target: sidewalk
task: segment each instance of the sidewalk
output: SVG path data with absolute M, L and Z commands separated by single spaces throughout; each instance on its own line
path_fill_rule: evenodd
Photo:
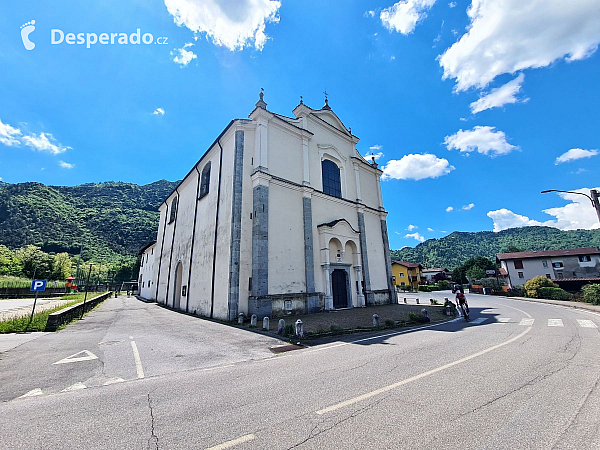
M 505 297 L 509 299 L 539 303 L 544 303 L 557 305 L 586 310 L 592 311 L 600 313 L 600 305 L 595 305 L 587 303 L 582 302 L 568 301 L 564 301 L 544 299 L 540 299 L 517 297 Z

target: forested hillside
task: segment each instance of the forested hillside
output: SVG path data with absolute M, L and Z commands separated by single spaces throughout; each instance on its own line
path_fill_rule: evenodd
M 505 251 L 510 247 L 515 247 L 524 251 L 560 249 L 583 247 L 600 247 L 600 230 L 585 230 L 563 231 L 555 228 L 545 227 L 524 227 L 505 230 L 497 233 L 488 231 L 478 232 L 454 232 L 447 236 L 440 239 L 430 239 L 418 245 L 414 248 L 406 248 L 392 251 L 392 259 L 396 259 L 421 264 L 426 268 L 441 267 L 452 269 L 461 265 L 471 258 L 481 256 L 495 260 L 496 254 Z
M 159 181 L 141 186 L 132 183 L 112 182 L 74 186 L 48 186 L 38 183 L 0 184 L 0 243 L 13 250 L 31 244 L 51 253 L 67 252 L 71 254 L 79 253 L 80 243 L 84 244 L 84 259 L 109 259 L 122 255 L 135 255 L 141 246 L 155 238 L 159 215 L 156 209 L 179 182 Z

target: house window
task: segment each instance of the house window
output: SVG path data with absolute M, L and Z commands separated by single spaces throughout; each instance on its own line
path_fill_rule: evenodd
M 169 223 L 173 223 L 171 222 L 175 221 L 177 212 L 177 197 L 175 197 L 172 202 L 171 204 L 171 208 L 170 215 Z
M 522 272 L 518 272 L 518 277 L 522 279 L 524 278 L 524 273 Z
M 333 161 L 327 160 L 323 160 L 322 163 L 323 192 L 326 194 L 341 198 L 341 190 L 340 171 L 337 165 Z
M 208 162 L 203 169 L 201 175 L 201 183 L 200 187 L 199 198 L 203 197 L 209 193 L 210 177 L 211 166 L 211 162 Z
M 404 277 L 406 275 L 404 273 L 400 273 L 400 277 Z
M 564 266 L 562 262 L 556 262 L 552 263 L 553 268 L 563 268 Z
M 546 274 L 546 277 L 549 279 L 551 279 L 551 275 L 550 274 Z
M 515 260 L 514 263 L 514 268 L 517 269 L 523 269 L 523 264 L 522 260 Z
M 558 272 L 557 274 L 557 278 L 561 279 L 563 278 L 563 274 L 562 272 Z
M 582 262 L 590 262 L 591 260 L 591 256 L 587 255 L 581 255 L 583 256 L 579 256 L 579 261 Z
M 401 282 L 401 286 L 405 286 L 405 282 Z
M 546 268 L 548 267 L 548 263 L 545 259 L 543 262 L 542 260 L 543 267 Z

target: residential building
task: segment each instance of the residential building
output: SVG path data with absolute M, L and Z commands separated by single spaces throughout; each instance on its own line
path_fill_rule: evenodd
M 406 287 L 416 290 L 421 280 L 422 266 L 418 264 L 401 261 L 392 260 L 392 268 L 393 280 L 396 286 L 402 289 Z
M 359 141 L 331 109 L 327 100 L 321 109 L 315 110 L 301 102 L 293 110 L 294 118 L 269 111 L 262 93 L 248 119 L 233 119 L 159 208 L 160 218 L 156 248 L 155 298 L 160 303 L 172 308 L 219 319 L 235 320 L 239 313 L 272 316 L 391 303 L 393 287 L 386 218 L 387 214 L 383 207 L 380 183 L 382 172 L 375 162 L 368 163 L 355 148 Z
M 451 273 L 448 269 L 444 268 L 432 268 L 430 269 L 422 269 L 422 279 L 428 283 L 434 283 L 439 279 L 435 277 L 442 276 L 439 274 L 443 274 L 445 279 L 451 280 Z
M 585 281 L 592 281 L 600 276 L 600 251 L 597 247 L 559 250 L 519 252 L 498 254 L 497 259 L 508 275 L 507 279 L 510 287 L 522 285 L 527 281 L 537 276 L 544 276 L 560 284 L 575 281 L 580 284 Z
M 155 291 L 154 278 L 155 274 L 154 265 L 156 241 L 152 241 L 141 248 L 139 252 L 140 260 L 140 267 L 138 279 L 138 292 L 140 296 L 146 299 L 155 299 L 154 295 Z

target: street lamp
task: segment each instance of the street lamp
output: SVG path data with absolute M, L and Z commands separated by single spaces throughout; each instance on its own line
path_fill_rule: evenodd
M 590 192 L 590 196 L 584 193 L 571 191 L 559 190 L 552 189 L 550 190 L 544 190 L 540 193 L 559 192 L 573 194 L 582 195 L 586 197 L 591 201 L 592 205 L 596 211 L 599 222 L 600 220 L 600 209 L 599 194 L 597 190 L 591 189 Z
M 92 263 L 89 263 L 89 268 L 86 285 L 85 290 L 84 299 L 81 314 L 80 319 L 82 319 L 84 314 L 85 309 L 85 305 L 89 288 L 89 281 L 91 273 L 92 267 L 96 264 Z

